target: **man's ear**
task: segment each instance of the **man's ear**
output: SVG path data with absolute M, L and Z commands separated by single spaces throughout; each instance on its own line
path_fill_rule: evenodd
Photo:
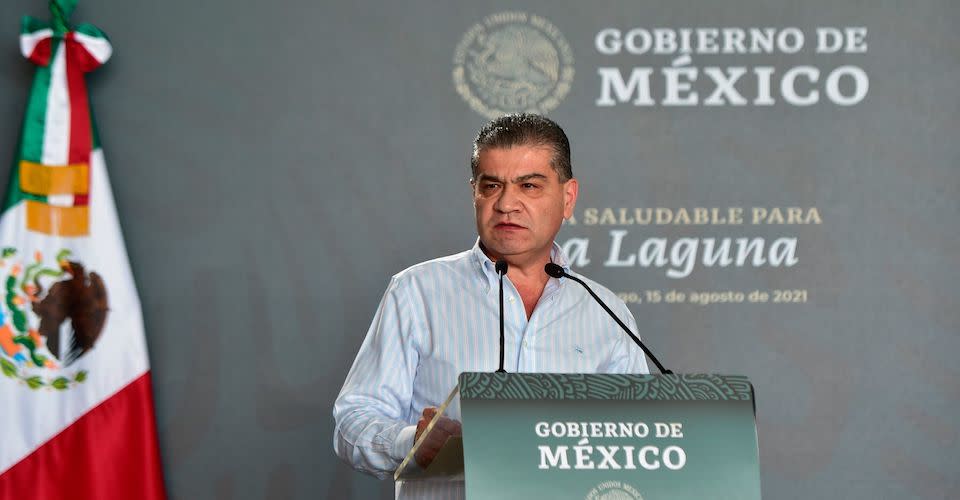
M 579 187 L 578 182 L 576 178 L 571 178 L 562 186 L 564 193 L 564 209 L 563 214 L 565 219 L 572 218 L 578 195 Z

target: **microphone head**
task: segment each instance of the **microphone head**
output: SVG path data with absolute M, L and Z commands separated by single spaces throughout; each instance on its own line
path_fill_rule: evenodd
M 495 264 L 495 269 L 497 273 L 501 275 L 505 275 L 506 274 L 508 269 L 508 265 L 506 261 L 502 259 L 498 260 Z
M 552 262 L 545 264 L 544 272 L 550 276 L 556 278 L 561 278 L 565 273 L 562 267 Z

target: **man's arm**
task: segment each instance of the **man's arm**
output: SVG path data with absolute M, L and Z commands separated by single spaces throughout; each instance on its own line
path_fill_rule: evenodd
M 333 414 L 336 423 L 334 435 L 334 448 L 338 456 L 358 470 L 384 478 L 393 472 L 412 446 L 416 426 L 409 423 L 413 381 L 420 356 L 413 335 L 413 311 L 395 276 L 386 291 L 364 341 L 334 405 Z

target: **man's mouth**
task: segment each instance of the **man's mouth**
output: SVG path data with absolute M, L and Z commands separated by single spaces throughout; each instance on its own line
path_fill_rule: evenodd
M 500 229 L 510 230 L 513 229 L 524 229 L 524 227 L 517 224 L 512 223 L 508 222 L 502 222 L 495 225 L 495 228 Z

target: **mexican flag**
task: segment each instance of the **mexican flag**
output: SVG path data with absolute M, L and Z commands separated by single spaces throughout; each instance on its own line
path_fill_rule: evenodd
M 67 24 L 77 0 L 50 0 L 52 19 L 49 23 L 26 17 L 22 22 L 21 52 L 38 67 L 27 103 L 21 136 L 0 218 L 0 464 L 0 499 L 158 499 L 165 498 L 156 432 L 150 373 L 140 306 L 115 209 L 103 155 L 89 104 L 84 75 L 108 61 L 112 48 L 104 34 L 94 26 Z

